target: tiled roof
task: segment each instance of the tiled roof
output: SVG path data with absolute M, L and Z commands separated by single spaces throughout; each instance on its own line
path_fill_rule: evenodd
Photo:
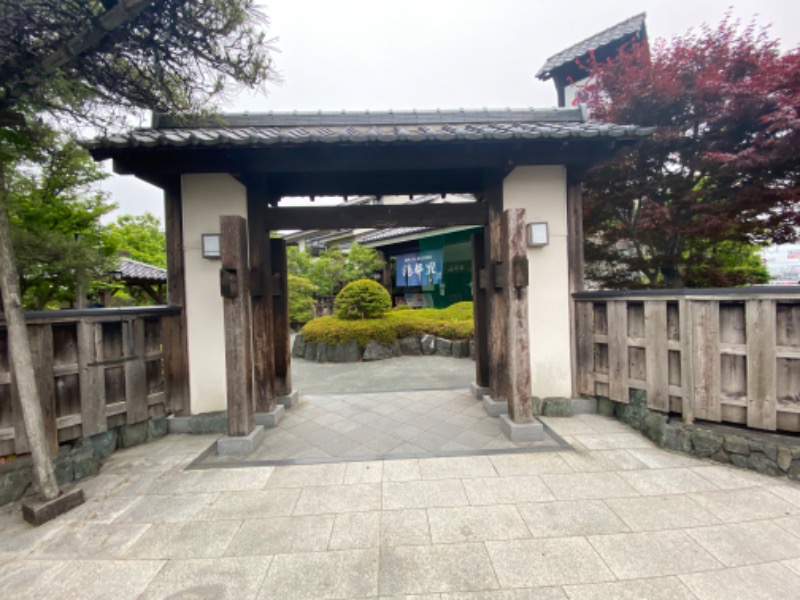
M 133 131 L 96 140 L 91 146 L 96 155 L 106 157 L 116 149 L 174 147 L 251 147 L 279 145 L 342 143 L 372 143 L 483 140 L 644 137 L 650 133 L 650 129 L 629 125 L 617 125 L 588 120 L 580 108 L 554 108 L 550 109 L 528 109 L 385 112 L 338 112 L 239 114 L 220 115 L 187 125 L 181 125 L 173 119 L 161 116 L 155 119 L 153 128 Z
M 543 80 L 549 79 L 552 75 L 552 71 L 566 64 L 572 62 L 585 56 L 591 51 L 620 40 L 626 37 L 640 32 L 645 36 L 645 21 L 646 13 L 641 13 L 622 22 L 572 46 L 547 59 L 542 68 L 536 73 L 536 77 Z
M 156 282 L 167 282 L 167 270 L 125 257 L 119 258 L 119 265 L 120 279 L 127 280 L 142 280 Z
M 357 241 L 360 243 L 366 243 L 385 240 L 411 234 L 429 230 L 433 228 L 427 227 L 406 227 L 402 228 L 397 228 L 377 230 L 360 237 Z

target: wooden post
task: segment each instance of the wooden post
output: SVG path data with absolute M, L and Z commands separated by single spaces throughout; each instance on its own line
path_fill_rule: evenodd
M 589 301 L 577 302 L 573 301 L 575 310 L 574 323 L 575 351 L 574 368 L 577 378 L 575 394 L 580 395 L 595 396 L 594 376 L 594 310 L 593 303 Z
M 165 316 L 162 321 L 163 362 L 166 403 L 167 412 L 177 415 L 189 410 L 190 404 L 188 349 L 186 317 L 187 302 L 185 288 L 185 278 L 182 198 L 180 177 L 176 177 L 164 184 L 165 218 L 167 261 L 167 303 L 182 308 L 180 315 Z
M 221 270 L 220 274 L 221 292 L 223 300 L 225 335 L 225 353 L 228 421 L 228 436 L 245 436 L 251 433 L 254 427 L 254 408 L 252 392 L 252 368 L 249 278 L 247 255 L 247 223 L 241 216 L 220 216 Z
M 263 413 L 275 411 L 275 361 L 273 347 L 273 308 L 270 245 L 266 214 L 268 199 L 267 181 L 263 178 L 255 178 L 246 182 L 247 193 L 250 266 L 253 286 L 251 290 L 252 304 L 253 373 L 254 397 L 256 412 Z
M 487 288 L 485 278 L 481 279 L 481 273 L 485 273 L 485 234 L 483 230 L 472 235 L 472 257 L 473 261 L 472 270 L 473 314 L 476 376 L 476 386 L 487 388 L 490 384 L 490 375 L 488 351 L 488 323 Z
M 580 180 L 574 180 L 574 175 L 571 170 L 568 174 L 569 179 L 567 191 L 567 239 L 570 305 L 570 346 L 572 361 L 572 394 L 574 398 L 582 394 L 594 394 L 594 390 L 586 393 L 586 382 L 579 370 L 583 367 L 580 363 L 584 358 L 585 349 L 577 346 L 582 342 L 578 339 L 577 318 L 586 318 L 577 314 L 578 307 L 572 297 L 575 292 L 583 291 L 585 287 L 585 272 L 583 218 L 583 203 L 581 185 Z
M 776 347 L 777 342 L 776 329 L 776 304 L 774 300 L 748 300 L 746 305 L 747 383 L 747 427 L 771 430 L 777 430 L 777 370 Z
M 509 379 L 508 396 L 509 417 L 516 423 L 521 424 L 533 422 L 531 398 L 531 380 L 529 342 L 530 338 L 528 311 L 528 264 L 524 209 L 509 209 L 504 212 L 502 224 L 502 238 L 505 242 L 504 262 L 505 280 L 504 293 L 508 310 L 507 321 L 507 350 Z
M 502 237 L 503 203 L 503 178 L 501 173 L 487 174 L 484 185 L 484 200 L 487 204 L 488 212 L 488 225 L 486 229 L 489 239 L 485 242 L 486 258 L 486 292 L 489 316 L 488 323 L 488 335 L 489 379 L 490 397 L 497 402 L 508 402 L 510 384 L 507 353 L 508 345 L 508 307 L 506 294 L 500 286 L 503 270 L 502 263 L 504 255 L 504 241 Z
M 619 402 L 629 404 L 629 391 L 628 387 L 629 367 L 627 337 L 627 302 L 624 300 L 607 302 L 608 357 L 609 361 L 609 399 Z
M 289 303 L 287 253 L 285 239 L 270 239 L 273 280 L 272 297 L 272 323 L 275 378 L 275 396 L 286 396 L 292 394 L 291 363 L 291 349 Z
M 686 424 L 693 424 L 695 417 L 694 378 L 693 360 L 694 355 L 692 321 L 692 304 L 684 298 L 679 300 L 680 342 L 681 396 L 682 394 L 681 407 L 682 421 Z
M 699 419 L 717 422 L 721 421 L 721 385 L 719 335 L 719 303 L 715 301 L 694 301 L 689 303 L 690 307 L 689 315 L 691 320 L 692 355 L 690 359 L 693 371 L 692 378 L 695 416 Z
M 128 321 L 123 322 L 123 344 L 126 361 L 124 365 L 125 391 L 125 396 L 127 408 L 127 424 L 133 424 L 147 420 L 149 416 L 147 397 L 147 385 L 145 361 L 145 341 L 144 318 L 135 318 Z

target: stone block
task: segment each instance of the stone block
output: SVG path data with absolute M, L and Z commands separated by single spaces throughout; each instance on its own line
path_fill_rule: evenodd
M 650 411 L 644 418 L 642 424 L 642 431 L 644 435 L 660 446 L 663 442 L 666 426 L 668 419 L 667 415 L 654 411 Z
M 362 357 L 360 348 L 357 341 L 353 340 L 330 347 L 327 352 L 329 361 L 335 363 L 346 363 L 359 362 Z
M 254 416 L 254 421 L 256 425 L 260 425 L 266 428 L 272 428 L 276 427 L 285 415 L 285 407 L 281 404 L 277 404 L 274 410 L 269 412 L 257 412 Z
M 148 422 L 148 439 L 157 439 L 163 437 L 168 434 L 167 421 L 165 415 L 160 417 L 153 417 Z
M 489 387 L 478 386 L 476 382 L 470 382 L 470 388 L 471 394 L 477 399 L 481 399 L 485 396 L 489 394 Z
M 315 342 L 307 341 L 304 345 L 304 352 L 303 359 L 311 361 L 316 361 L 317 357 L 317 348 L 318 344 Z
M 113 429 L 94 435 L 88 438 L 93 447 L 95 455 L 100 462 L 104 460 L 113 453 L 117 446 L 118 440 L 118 434 L 117 429 Z
M 19 500 L 24 495 L 26 491 L 32 484 L 32 461 L 30 456 L 20 457 L 4 465 L 0 466 L 0 506 Z
M 785 447 L 779 447 L 777 453 L 777 457 L 776 462 L 778 467 L 784 472 L 788 472 L 791 466 L 792 460 L 792 453 L 790 449 Z
M 607 398 L 601 397 L 597 397 L 597 414 L 602 416 L 611 417 L 615 416 L 616 406 L 617 403 Z
M 421 349 L 423 355 L 432 355 L 436 350 L 436 337 L 432 335 L 428 334 L 423 334 L 420 339 Z
M 572 402 L 571 398 L 561 397 L 547 397 L 543 399 L 542 404 L 541 412 L 544 416 L 553 417 L 573 417 Z
M 644 419 L 649 412 L 647 406 L 646 393 L 642 390 L 631 389 L 629 395 L 629 404 L 616 403 L 616 413 L 619 419 L 634 428 L 638 430 L 642 429 Z
M 409 336 L 399 340 L 400 350 L 403 355 L 412 356 L 418 356 L 422 355 L 422 350 L 419 336 Z
M 215 412 L 203 413 L 191 416 L 189 422 L 189 433 L 195 434 L 218 433 L 225 433 L 227 430 L 227 415 L 226 411 L 217 411 Z
M 726 435 L 724 441 L 724 448 L 727 452 L 736 454 L 749 455 L 750 453 L 750 447 L 747 439 L 741 436 L 735 435 Z
M 72 449 L 67 446 L 62 446 L 61 451 L 53 458 L 53 465 L 56 481 L 59 486 L 65 485 L 73 481 L 74 475 L 73 465 L 69 454 Z
M 695 454 L 702 457 L 710 457 L 722 448 L 723 444 L 723 437 L 715 432 L 699 429 L 693 431 L 691 436 L 692 440 L 692 444 Z
M 123 425 L 119 427 L 119 448 L 130 448 L 141 444 L 147 441 L 148 428 L 148 424 L 147 420 L 142 422 L 129 425 Z
M 217 440 L 217 454 L 220 456 L 240 456 L 249 454 L 259 447 L 265 436 L 265 428 L 258 424 L 248 436 L 230 436 L 226 435 Z
M 501 429 L 505 436 L 513 442 L 528 442 L 544 440 L 544 430 L 542 424 L 537 421 L 529 423 L 515 423 L 506 413 L 500 416 L 500 423 Z
M 276 397 L 276 403 L 282 405 L 285 409 L 289 409 L 296 404 L 299 400 L 299 393 L 297 390 L 293 390 L 289 395 L 280 396 Z
M 292 356 L 298 358 L 303 358 L 305 354 L 305 348 L 306 342 L 303 334 L 297 334 L 294 339 L 292 350 Z
M 35 526 L 39 526 L 63 514 L 84 503 L 84 495 L 82 489 L 76 487 L 68 490 L 62 490 L 59 496 L 51 500 L 41 500 L 37 498 L 26 500 L 22 505 L 22 510 L 23 518 L 29 523 Z
M 764 454 L 759 452 L 752 452 L 747 459 L 747 466 L 751 469 L 763 474 L 775 476 L 782 474 L 776 463 L 770 458 Z
M 789 479 L 796 480 L 800 480 L 800 459 L 794 459 L 791 465 L 788 470 L 788 475 Z
M 456 340 L 452 342 L 452 356 L 455 358 L 469 358 L 469 342 L 465 340 Z
M 96 474 L 99 470 L 100 466 L 100 462 L 95 454 L 94 448 L 90 440 L 84 438 L 78 441 L 70 453 L 69 458 L 72 464 L 73 470 L 73 480 L 77 481 Z
M 482 401 L 485 411 L 489 416 L 496 417 L 508 413 L 508 405 L 507 401 L 496 401 L 488 395 L 483 395 Z
M 598 398 L 592 398 L 582 397 L 580 398 L 573 398 L 571 401 L 573 414 L 598 414 Z
M 439 356 L 452 356 L 452 352 L 453 342 L 445 338 L 436 337 L 435 342 L 435 354 Z
M 333 349 L 325 342 L 318 342 L 316 350 L 316 356 L 314 360 L 319 363 L 329 362 L 329 350 Z
M 391 345 L 393 358 L 394 357 L 398 357 L 402 356 L 402 353 L 399 342 L 398 340 L 394 340 Z
M 168 433 L 190 433 L 190 426 L 191 416 L 180 416 L 170 415 L 167 419 Z
M 691 454 L 692 450 L 691 432 L 680 423 L 669 422 L 665 425 L 661 445 L 665 449 L 684 453 Z
M 729 455 L 722 449 L 719 450 L 709 458 L 714 461 L 720 463 L 726 464 L 730 464 L 731 462 Z
M 475 360 L 476 354 L 476 348 L 474 339 L 470 339 L 469 342 L 469 358 L 473 360 Z
M 385 346 L 380 344 L 374 340 L 370 340 L 367 345 L 364 351 L 363 358 L 365 362 L 389 359 L 393 357 L 393 351 L 391 346 Z
M 749 468 L 748 463 L 748 456 L 737 454 L 729 454 L 729 458 L 734 465 L 740 468 L 745 468 L 745 469 Z

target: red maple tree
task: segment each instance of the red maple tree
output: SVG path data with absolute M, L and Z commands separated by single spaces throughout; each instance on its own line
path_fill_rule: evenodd
M 780 53 L 778 42 L 753 24 L 744 28 L 728 14 L 716 28 L 706 27 L 668 41 L 627 46 L 614 60 L 588 63 L 590 77 L 579 97 L 589 108 L 594 119 L 655 127 L 653 135 L 615 161 L 591 171 L 585 185 L 585 221 L 588 276 L 606 287 L 642 287 L 727 286 L 751 283 L 759 269 L 732 268 L 730 252 L 747 252 L 753 246 L 796 241 L 800 224 L 798 173 L 800 169 L 800 49 Z

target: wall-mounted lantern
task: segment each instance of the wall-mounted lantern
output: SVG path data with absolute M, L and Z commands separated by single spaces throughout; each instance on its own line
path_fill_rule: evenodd
M 542 247 L 549 244 L 548 222 L 527 223 L 527 247 Z
M 201 234 L 201 245 L 203 258 L 212 259 L 220 259 L 220 234 Z

